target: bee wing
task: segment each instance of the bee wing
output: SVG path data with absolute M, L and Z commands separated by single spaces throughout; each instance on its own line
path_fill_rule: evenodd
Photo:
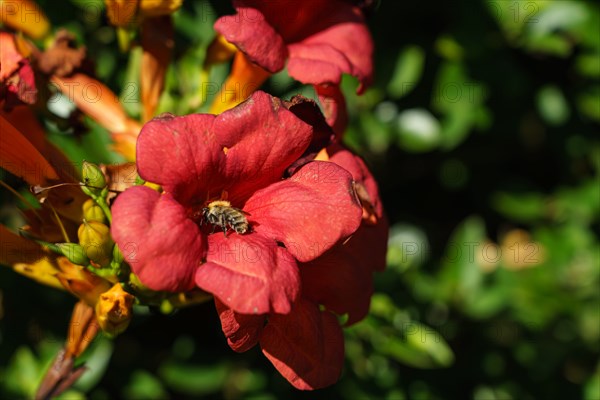
M 232 207 L 233 209 L 242 213 L 248 216 L 251 216 L 251 214 L 241 209 Z

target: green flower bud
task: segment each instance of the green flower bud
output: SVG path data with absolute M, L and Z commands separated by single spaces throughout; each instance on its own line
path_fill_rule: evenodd
M 95 164 L 83 161 L 82 168 L 83 183 L 87 186 L 82 186 L 82 190 L 87 194 L 99 195 L 102 190 L 106 185 L 106 181 L 103 173 L 101 169 Z
M 116 244 L 113 248 L 113 261 L 118 264 L 122 264 L 124 260 L 123 254 L 122 253 Z
M 68 260 L 75 264 L 85 266 L 89 264 L 89 260 L 85 253 L 85 249 L 81 245 L 74 243 L 57 243 L 56 245 L 60 251 L 60 254 L 64 255 Z
M 103 223 L 106 221 L 106 216 L 103 211 L 101 207 L 97 205 L 93 199 L 88 199 L 83 205 L 83 214 L 84 218 L 88 221 L 95 221 Z
M 110 230 L 108 226 L 96 221 L 88 221 L 84 220 L 83 224 L 79 228 L 78 232 L 79 244 L 83 247 L 88 258 L 101 266 L 107 266 L 111 261 L 114 243 L 110 235 Z

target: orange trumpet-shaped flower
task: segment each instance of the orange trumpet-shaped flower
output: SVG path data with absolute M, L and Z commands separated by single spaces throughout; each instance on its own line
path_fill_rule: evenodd
M 78 108 L 110 132 L 116 142 L 115 148 L 129 160 L 135 160 L 135 144 L 141 125 L 136 121 L 128 118 L 117 96 L 106 86 L 97 80 L 81 73 L 77 73 L 67 77 L 52 76 L 51 80 L 62 93 L 75 103 Z
M 109 88 L 99 81 L 81 73 L 76 73 L 68 77 L 59 77 L 53 76 L 50 81 L 77 106 L 82 111 L 89 116 L 106 129 L 112 132 L 121 132 L 126 130 L 128 118 L 118 98 Z
M 170 16 L 160 16 L 162 17 L 150 18 L 145 20 L 142 26 L 141 37 L 141 43 L 143 51 L 140 75 L 141 97 L 143 107 L 142 112 L 142 121 L 145 122 L 151 119 L 154 115 L 161 94 L 163 90 L 166 72 L 174 44 L 173 38 L 174 32 L 172 21 Z
M 134 24 L 139 23 L 142 18 L 147 17 L 153 17 L 167 15 L 171 14 L 181 7 L 182 0 L 105 0 L 108 17 L 112 25 L 122 27 Z
M 91 273 L 83 267 L 74 264 L 63 257 L 57 258 L 57 265 L 59 270 L 55 275 L 65 289 L 82 300 L 87 304 L 92 307 L 96 305 L 101 294 L 110 288 L 110 283 L 104 279 L 97 276 Z
M 88 305 L 80 301 L 74 307 L 69 326 L 69 333 L 63 349 L 58 353 L 43 379 L 35 395 L 35 399 L 43 399 L 52 398 L 59 395 L 65 390 L 69 388 L 87 369 L 82 365 L 74 367 L 76 357 L 82 354 L 89 345 L 94 339 L 99 331 L 99 327 L 94 317 L 94 310 Z
M 10 266 L 18 273 L 45 285 L 60 289 L 65 289 L 92 307 L 96 304 L 100 295 L 108 290 L 111 284 L 107 281 L 91 273 L 84 268 L 70 262 L 64 257 L 59 257 L 55 254 L 51 253 L 38 244 L 13 233 L 4 226 L 0 224 L 0 242 L 3 248 L 0 254 L 0 264 Z
M 46 185 L 52 180 L 58 180 L 59 176 L 55 170 L 46 159 L 30 141 L 2 115 L 0 115 L 0 130 L 2 133 L 0 136 L 0 167 L 23 179 L 28 183 L 32 185 Z
M 23 106 L 17 106 L 10 112 L 0 111 L 0 167 L 23 179 L 29 184 L 38 188 L 51 186 L 60 183 L 75 183 L 79 181 L 78 173 L 75 166 L 54 146 L 48 142 L 42 129 L 30 108 Z M 74 233 L 74 227 L 73 222 L 80 223 L 82 211 L 81 206 L 86 198 L 78 186 L 64 186 L 57 190 L 42 191 L 40 200 L 44 205 L 43 209 L 35 211 L 28 210 L 24 212 L 29 224 L 27 230 L 34 235 L 51 241 L 54 233 L 64 237 L 58 228 L 62 223 L 67 233 Z M 62 222 L 58 224 L 56 214 L 60 215 Z
M 235 55 L 231 72 L 221 89 L 216 95 L 210 108 L 210 113 L 215 114 L 219 114 L 238 105 L 247 98 L 261 86 L 271 74 L 266 70 L 250 61 L 245 54 L 238 51 Z
M 36 39 L 42 39 L 47 35 L 50 29 L 50 24 L 46 16 L 38 4 L 29 0 L 0 0 L 0 21 L 13 29 L 24 32 L 26 35 Z

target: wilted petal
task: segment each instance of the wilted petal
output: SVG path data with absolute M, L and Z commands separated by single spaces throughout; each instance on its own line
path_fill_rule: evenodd
M 48 49 L 38 55 L 35 59 L 37 69 L 47 75 L 55 75 L 61 77 L 72 74 L 73 71 L 81 66 L 86 54 L 86 47 L 76 47 L 75 42 L 75 35 L 62 28 L 56 33 L 53 45 Z
M 255 346 L 258 342 L 261 333 L 266 321 L 265 315 L 254 315 L 242 314 L 235 312 L 215 297 L 215 303 L 221 322 L 222 329 L 230 347 L 237 352 L 244 352 Z
M 237 312 L 245 314 L 288 313 L 300 290 L 300 281 L 296 263 L 286 250 L 278 246 L 275 241 L 256 234 L 239 235 L 231 232 L 227 237 L 219 233 L 208 235 L 209 250 L 206 263 L 197 270 L 196 277 L 196 284 L 202 289 L 211 293 L 226 305 Z
M 336 244 L 339 240 L 347 237 L 356 231 L 360 223 L 362 210 L 354 191 L 352 178 L 349 173 L 334 163 L 314 161 L 297 170 L 291 178 L 269 186 L 255 193 L 245 205 L 244 210 L 252 214 L 249 218 L 255 231 L 267 237 L 271 237 L 284 243 L 289 252 L 300 261 L 309 261 L 319 256 Z
M 113 217 L 111 232 L 123 255 L 143 284 L 154 290 L 173 291 L 184 291 L 194 288 L 194 275 L 205 255 L 205 247 L 199 229 L 193 221 L 187 218 L 186 210 L 168 194 L 161 194 L 147 187 L 139 186 L 128 189 L 118 196 L 112 207 Z
M 336 318 L 329 312 L 321 312 L 315 304 L 306 300 L 302 300 L 294 305 L 293 311 L 287 315 L 272 315 L 261 336 L 260 344 L 265 355 L 282 375 L 295 387 L 302 390 L 311 390 L 325 387 L 336 382 L 341 373 L 344 357 L 344 344 L 342 331 Z

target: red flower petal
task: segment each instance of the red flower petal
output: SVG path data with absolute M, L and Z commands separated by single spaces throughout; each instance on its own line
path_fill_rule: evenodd
M 165 190 L 170 192 L 179 200 L 189 201 L 200 192 L 206 193 L 211 186 L 218 186 L 221 179 L 219 172 L 224 169 L 225 160 L 222 150 L 214 133 L 210 129 L 215 117 L 211 115 L 193 114 L 188 116 L 178 117 L 168 115 L 156 118 L 145 124 L 140 133 L 137 143 L 137 165 L 140 176 L 145 179 L 163 186 Z M 207 199 L 201 198 L 199 203 Z
M 255 92 L 246 102 L 218 116 L 196 114 L 180 117 L 171 116 L 155 118 L 144 126 L 138 140 L 137 149 L 137 163 L 140 174 L 143 178 L 161 185 L 183 204 L 202 203 L 208 199 L 220 196 L 223 190 L 228 192 L 230 202 L 240 205 L 252 192 L 280 179 L 285 169 L 304 152 L 312 138 L 312 128 L 286 109 L 279 100 L 263 92 Z
M 198 226 L 187 217 L 185 209 L 168 194 L 161 194 L 147 187 L 137 186 L 129 189 L 118 196 L 112 208 L 113 220 L 111 234 L 134 272 L 138 275 L 143 284 L 154 290 L 165 291 L 185 291 L 194 288 L 194 275 L 205 254 L 205 247 Z
M 249 57 L 248 58 L 268 71 L 273 73 L 283 69 L 287 56 L 287 49 L 282 38 L 270 24 L 265 19 L 263 14 L 258 10 L 253 8 L 241 6 L 237 8 L 237 14 L 233 16 L 225 16 L 220 18 L 215 22 L 214 29 L 225 37 L 227 41 L 234 44 Z
M 244 352 L 255 346 L 258 342 L 261 333 L 265 324 L 265 315 L 256 315 L 240 314 L 235 312 L 216 298 L 215 299 L 215 305 L 221 321 L 222 329 L 227 339 L 229 345 L 235 352 Z
M 321 312 L 315 304 L 305 300 L 300 300 L 289 315 L 276 315 L 270 316 L 268 324 L 264 329 L 260 341 L 263 352 L 281 374 L 294 386 L 299 389 L 308 390 L 323 388 L 336 382 L 341 373 L 344 357 L 344 343 L 341 329 L 336 318 L 330 312 Z
M 383 206 L 380 198 L 377 184 L 375 179 L 362 159 L 348 150 L 339 145 L 333 145 L 326 148 L 330 156 L 330 161 L 339 165 L 351 173 L 354 180 L 365 188 L 368 199 L 363 199 L 370 202 L 374 210 L 379 218 L 383 217 Z
M 1 83 L 19 69 L 21 61 L 25 58 L 18 52 L 15 42 L 15 35 L 4 32 L 0 32 L 0 63 L 3 67 L 0 71 L 0 83 Z
M 325 116 L 328 124 L 336 134 L 339 139 L 344 133 L 348 124 L 348 116 L 345 99 L 344 95 L 338 86 L 326 85 L 328 86 L 318 85 L 315 88 Z
M 297 117 L 284 106 L 279 99 L 260 91 L 254 93 L 251 98 L 233 109 L 219 115 L 214 122 L 213 130 L 217 133 L 221 144 L 227 148 L 225 174 L 230 201 L 235 202 L 244 200 L 255 191 L 281 179 L 286 168 L 301 156 L 312 140 L 313 134 L 312 127 Z
M 290 52 L 288 67 L 290 75 L 302 82 L 315 84 L 338 83 L 342 73 L 352 74 L 360 80 L 359 94 L 365 86 L 371 84 L 373 69 L 372 61 L 373 45 L 371 37 L 360 10 L 347 1 L 325 0 L 306 0 L 302 1 L 282 0 L 271 2 L 260 0 L 238 0 L 233 2 L 238 14 L 220 18 L 215 25 L 215 29 L 222 34 L 255 62 L 274 73 L 283 67 L 282 57 L 286 57 L 285 45 Z
M 272 240 L 255 233 L 243 235 L 231 233 L 226 237 L 219 232 L 208 236 L 209 250 L 206 263 L 196 271 L 196 284 L 202 289 L 211 293 L 226 305 L 237 312 L 245 314 L 288 313 L 300 290 L 300 278 L 295 260 L 281 247 Z
M 311 262 L 301 265 L 300 270 L 303 286 L 303 296 L 319 304 L 340 315 L 348 314 L 347 325 L 351 325 L 363 319 L 368 312 L 373 291 L 373 283 L 372 272 L 385 270 L 388 228 L 386 221 L 382 220 L 375 226 L 363 223 L 354 235 L 345 244 L 339 244 L 325 254 Z
M 288 71 L 290 76 L 303 83 L 310 84 L 318 84 L 327 83 L 336 85 L 340 83 L 342 73 L 352 71 L 352 66 L 346 56 L 338 50 L 327 44 L 309 44 L 298 43 L 289 46 L 290 54 L 290 58 L 288 64 Z
M 313 161 L 298 169 L 292 177 L 284 181 L 277 183 L 257 192 L 249 199 L 244 209 L 252 215 L 248 218 L 256 232 L 284 243 L 289 252 L 300 261 L 309 261 L 319 256 L 336 244 L 339 240 L 350 236 L 359 227 L 362 211 L 354 192 L 352 178 L 347 171 L 333 163 Z
M 356 92 L 363 93 L 364 87 L 371 84 L 373 72 L 372 58 L 373 50 L 373 43 L 369 32 L 359 11 L 355 8 L 346 5 L 337 10 L 330 27 L 317 32 L 298 43 L 289 46 L 290 56 L 288 67 L 289 75 L 304 83 L 320 84 L 325 83 L 339 83 L 340 77 L 333 78 L 328 74 L 324 75 L 322 80 L 318 80 L 318 75 L 312 70 L 314 66 L 321 66 L 329 71 L 339 70 L 341 72 L 350 74 L 358 78 L 361 84 Z M 322 64 L 331 65 L 327 67 Z

